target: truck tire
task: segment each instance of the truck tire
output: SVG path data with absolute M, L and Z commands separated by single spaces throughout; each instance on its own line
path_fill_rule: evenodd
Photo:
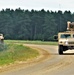
M 58 49 L 59 54 L 63 54 L 63 46 L 61 45 L 59 45 L 59 51 Z

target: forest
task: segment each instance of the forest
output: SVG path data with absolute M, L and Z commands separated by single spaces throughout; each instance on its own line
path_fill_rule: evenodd
M 36 40 L 47 41 L 51 41 L 55 40 L 53 38 L 53 36 L 58 34 L 58 32 L 66 31 L 67 27 L 66 29 L 67 25 L 67 21 L 69 21 L 73 22 L 74 20 L 74 13 L 69 12 L 71 11 L 66 11 L 62 12 L 61 10 L 55 11 L 47 10 L 46 12 L 44 9 L 38 10 L 34 10 L 32 9 L 31 11 L 22 9 L 20 8 L 14 10 L 9 8 L 5 8 L 7 9 L 2 9 L 0 12 L 0 33 L 4 34 L 5 39 L 16 40 Z

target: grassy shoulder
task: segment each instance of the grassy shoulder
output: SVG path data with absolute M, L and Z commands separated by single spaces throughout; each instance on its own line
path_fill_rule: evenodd
M 21 44 L 14 44 L 10 43 L 12 44 L 8 43 L 10 44 L 4 45 L 6 48 L 4 48 L 4 49 L 0 51 L 0 66 L 3 65 L 13 63 L 16 61 L 26 61 L 27 59 L 31 59 L 38 56 L 39 55 L 38 51 L 35 50 L 28 47 L 24 46 Z
M 43 45 L 57 45 L 58 43 L 57 42 L 47 41 L 34 41 L 22 40 L 5 40 L 6 43 L 15 43 L 28 44 L 36 44 L 40 45 L 38 44 Z
M 39 54 L 39 52 L 38 51 L 22 45 L 25 44 L 36 44 L 40 45 L 38 44 L 45 45 L 57 45 L 57 42 L 53 42 L 47 41 L 49 42 L 39 41 L 32 41 L 18 40 L 4 40 L 5 44 L 4 45 L 0 45 L 0 66 L 3 65 L 10 64 L 11 63 L 15 63 L 17 61 L 26 61 L 26 60 L 34 58 L 38 56 Z

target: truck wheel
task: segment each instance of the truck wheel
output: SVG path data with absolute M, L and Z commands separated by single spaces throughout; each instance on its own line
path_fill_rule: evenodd
M 58 52 L 60 53 L 58 54 L 63 54 L 63 46 L 60 45 L 59 48 Z

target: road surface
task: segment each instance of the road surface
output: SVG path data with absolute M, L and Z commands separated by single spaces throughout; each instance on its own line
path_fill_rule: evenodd
M 39 62 L 34 62 L 36 63 L 32 62 L 34 63 L 29 63 L 29 65 L 27 66 L 23 66 L 23 67 L 19 69 L 20 68 L 14 69 L 16 70 L 7 71 L 0 73 L 0 75 L 74 75 L 74 51 L 72 50 L 73 51 L 68 51 L 64 52 L 64 55 L 59 55 L 58 52 L 58 47 L 56 46 L 42 45 L 29 45 L 27 46 L 35 47 L 42 50 L 44 50 L 48 53 L 44 53 L 45 58 L 43 60 L 40 58 Z

